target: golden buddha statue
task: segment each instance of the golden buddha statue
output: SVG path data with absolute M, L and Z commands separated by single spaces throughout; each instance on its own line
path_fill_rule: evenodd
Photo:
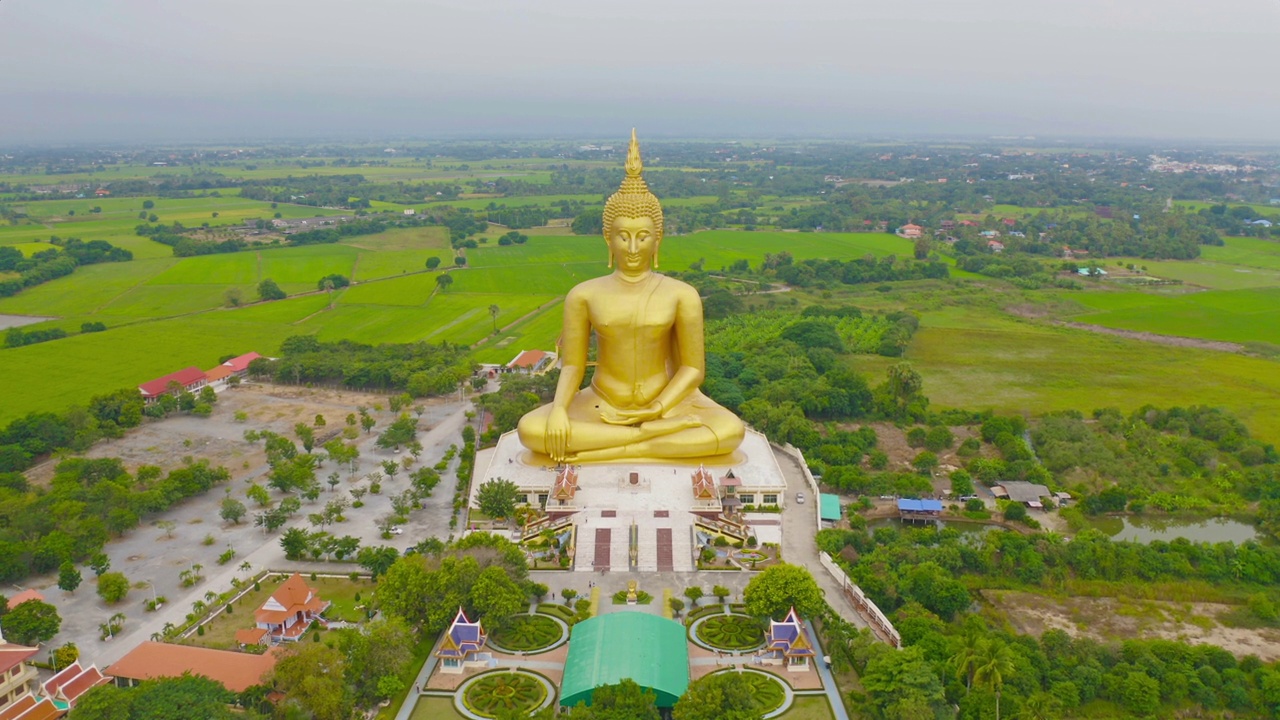
M 626 174 L 619 190 L 607 200 L 603 215 L 603 232 L 613 273 L 572 287 L 566 298 L 560 351 L 561 373 L 553 402 L 535 409 L 522 418 L 517 430 L 523 446 L 560 463 L 705 458 L 730 454 L 741 444 L 745 430 L 742 420 L 698 390 L 705 376 L 703 311 L 700 296 L 689 284 L 655 273 L 663 234 L 662 207 L 643 179 L 639 146 L 633 130 L 626 162 Z M 588 346 L 593 331 L 597 341 L 597 363 L 590 386 L 579 390 L 587 366 Z

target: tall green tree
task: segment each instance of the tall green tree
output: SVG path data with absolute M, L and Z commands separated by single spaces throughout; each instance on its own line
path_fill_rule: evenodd
M 68 593 L 72 593 L 78 588 L 82 581 L 82 575 L 75 565 L 69 561 L 64 561 L 59 568 L 58 587 Z
M 973 672 L 973 682 L 992 691 L 996 696 L 995 716 L 996 720 L 1000 719 L 1000 700 L 1004 682 L 1015 670 L 1014 653 L 1006 643 L 997 639 L 993 639 L 980 646 L 976 665 Z
M 772 566 L 752 578 L 742 595 L 749 614 L 759 617 L 781 617 L 793 606 L 802 617 L 817 617 L 825 607 L 825 601 L 821 590 L 808 570 L 803 567 L 786 563 Z
M 477 499 L 481 512 L 492 518 L 510 518 L 514 513 L 519 493 L 518 487 L 514 482 L 501 478 L 497 478 L 481 485 L 477 494 Z
M 762 716 L 760 705 L 754 696 L 751 686 L 742 674 L 730 672 L 707 675 L 691 683 L 673 708 L 673 720 L 759 720 Z
M 258 294 L 261 300 L 266 301 L 285 299 L 287 295 L 278 285 L 274 280 L 268 278 L 261 281 L 258 286 Z
M 7 640 L 22 645 L 34 645 L 45 642 L 57 634 L 61 626 L 61 618 L 53 605 L 37 600 L 29 600 L 18 605 L 3 617 L 3 631 Z
M 346 720 L 350 717 L 354 699 L 348 690 L 345 660 L 339 651 L 324 644 L 307 642 L 295 644 L 282 654 L 271 674 L 271 682 L 276 690 L 284 693 L 283 704 L 299 708 L 316 720 Z

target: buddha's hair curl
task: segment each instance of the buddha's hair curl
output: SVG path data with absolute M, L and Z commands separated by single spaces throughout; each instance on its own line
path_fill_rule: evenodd
M 662 240 L 664 227 L 663 212 L 658 198 L 652 194 L 644 184 L 643 180 L 639 180 L 640 187 L 638 190 L 627 185 L 632 185 L 632 178 L 625 179 L 622 187 L 607 200 L 603 213 L 602 235 L 608 241 L 614 220 L 620 217 L 629 218 L 648 218 L 653 221 L 657 239 Z

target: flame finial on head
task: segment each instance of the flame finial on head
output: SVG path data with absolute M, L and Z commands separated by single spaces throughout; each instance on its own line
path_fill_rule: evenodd
M 625 165 L 626 178 L 641 178 L 643 169 L 638 142 L 635 129 L 633 128 L 631 134 L 631 138 Z
M 633 128 L 625 165 L 625 176 L 617 192 L 610 196 L 606 202 L 603 214 L 603 234 L 608 241 L 614 220 L 619 217 L 638 218 L 646 217 L 653 220 L 659 242 L 663 234 L 663 215 L 660 203 L 656 197 L 652 194 L 642 176 L 643 168 L 636 132 Z M 654 267 L 657 268 L 657 253 L 654 257 Z M 612 266 L 612 256 L 610 256 L 610 266 Z

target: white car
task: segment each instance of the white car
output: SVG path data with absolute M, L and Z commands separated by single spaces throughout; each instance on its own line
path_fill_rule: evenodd
M 404 533 L 403 528 L 399 527 L 394 527 L 389 530 L 389 534 L 396 535 L 400 535 Z
M 796 502 L 799 504 L 803 504 L 805 501 L 805 494 L 799 491 L 796 495 Z

